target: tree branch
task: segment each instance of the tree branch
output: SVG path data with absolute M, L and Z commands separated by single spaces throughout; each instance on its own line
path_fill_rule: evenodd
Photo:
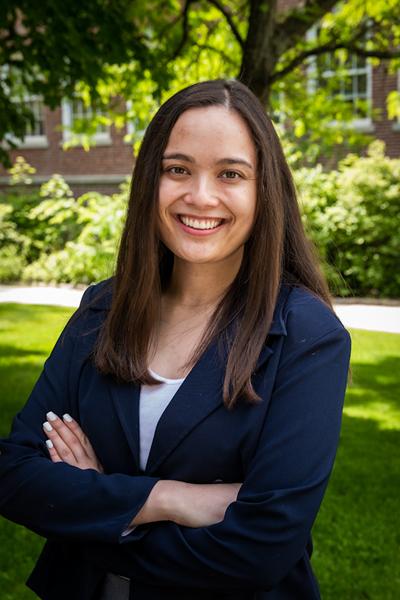
M 400 58 L 400 50 L 381 50 L 377 49 L 369 50 L 355 46 L 350 46 L 347 47 L 350 52 L 359 56 L 383 59 L 387 59 L 389 60 L 395 58 Z
M 220 55 L 224 60 L 226 62 L 232 66 L 235 67 L 237 66 L 235 62 L 226 53 L 221 50 L 216 49 L 215 47 L 207 44 L 196 44 L 198 43 L 194 44 L 200 51 L 205 50 L 207 50 L 215 53 Z
M 274 72 L 271 78 L 271 84 L 278 80 L 282 78 L 292 71 L 298 66 L 302 64 L 306 59 L 312 56 L 317 56 L 325 53 L 332 52 L 336 50 L 341 49 L 345 47 L 342 43 L 336 43 L 330 42 L 323 45 L 316 47 L 311 48 L 300 53 L 295 57 L 284 67 Z
M 185 45 L 188 39 L 189 33 L 188 18 L 189 8 L 192 0 L 186 0 L 183 10 L 182 15 L 182 36 L 180 41 L 172 56 L 172 60 L 174 60 L 178 57 Z
M 213 5 L 223 14 L 227 21 L 231 29 L 234 36 L 242 49 L 244 49 L 244 41 L 239 32 L 232 18 L 230 11 L 221 4 L 220 4 L 219 0 L 208 0 L 209 3 Z
M 302 52 L 298 55 L 284 67 L 275 72 L 271 77 L 271 82 L 273 83 L 285 76 L 311 56 L 318 56 L 325 53 L 333 52 L 340 49 L 345 49 L 356 55 L 368 58 L 391 59 L 400 57 L 400 50 L 367 50 L 358 46 L 344 42 L 338 42 L 336 43 L 330 42 L 325 44 Z
M 314 0 L 305 0 L 304 5 L 300 8 L 289 11 L 286 17 L 276 25 L 275 34 L 279 44 L 280 54 L 292 47 L 294 42 L 304 37 L 307 31 L 316 23 L 338 3 L 338 0 L 321 0 L 319 3 Z
M 327 42 L 303 51 L 296 56 L 284 67 L 273 73 L 271 77 L 271 83 L 285 76 L 311 56 L 318 56 L 325 53 L 333 52 L 340 49 L 345 49 L 354 54 L 365 57 L 373 57 L 383 59 L 390 59 L 400 57 L 400 50 L 377 49 L 373 50 L 366 50 L 356 44 L 363 38 L 376 26 L 376 22 L 366 21 L 360 24 L 360 26 L 350 39 L 340 41 L 340 34 L 335 35 L 335 31 L 332 32 L 332 38 Z

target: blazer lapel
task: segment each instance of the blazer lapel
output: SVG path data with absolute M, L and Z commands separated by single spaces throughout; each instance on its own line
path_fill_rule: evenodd
M 130 449 L 132 454 L 134 466 L 136 471 L 140 471 L 140 455 L 139 410 L 140 386 L 132 383 L 117 383 L 108 377 L 108 383 L 111 397 L 122 426 L 124 432 Z
M 222 387 L 224 374 L 218 354 L 217 344 L 212 344 L 192 369 L 162 414 L 156 428 L 145 471 L 148 475 L 152 475 L 167 457 L 181 442 L 186 435 L 201 421 L 222 404 Z

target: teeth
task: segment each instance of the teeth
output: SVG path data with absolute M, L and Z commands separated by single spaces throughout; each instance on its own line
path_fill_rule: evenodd
M 222 223 L 223 219 L 202 219 L 204 220 L 195 219 L 184 216 L 179 216 L 180 219 L 185 225 L 195 229 L 211 229 L 216 227 Z

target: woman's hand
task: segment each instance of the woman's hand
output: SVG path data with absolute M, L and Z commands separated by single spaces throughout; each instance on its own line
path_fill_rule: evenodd
M 63 419 L 61 419 L 51 411 L 46 414 L 47 421 L 43 423 L 43 429 L 49 439 L 46 442 L 52 462 L 64 462 L 82 469 L 93 469 L 101 473 L 105 471 L 98 460 L 91 444 L 77 422 L 68 414 L 63 415 Z
M 242 483 L 226 483 L 194 484 L 173 480 L 160 480 L 153 488 L 146 502 L 131 523 L 132 526 L 159 520 L 170 520 L 180 525 L 191 527 L 205 527 L 223 521 L 227 507 L 236 500 Z

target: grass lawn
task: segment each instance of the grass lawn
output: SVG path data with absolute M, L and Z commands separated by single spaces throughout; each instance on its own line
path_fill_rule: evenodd
M 400 596 L 400 393 L 400 335 L 352 330 L 353 345 L 352 358 L 353 380 L 347 392 L 341 442 L 333 475 L 321 510 L 314 528 L 314 545 L 313 565 L 320 582 L 323 600 L 398 600 Z M 0 304 L 0 327 L 1 333 L 0 356 L 0 391 L 1 403 L 0 436 L 8 433 L 12 418 L 25 401 L 61 329 L 72 311 L 66 308 L 9 304 Z M 42 539 L 21 527 L 0 518 L 0 600 L 26 600 L 37 597 L 23 586 L 43 543 Z

